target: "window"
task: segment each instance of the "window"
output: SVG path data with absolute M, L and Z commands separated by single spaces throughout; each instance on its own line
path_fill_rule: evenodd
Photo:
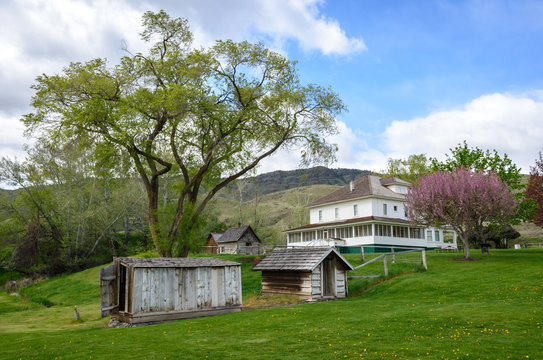
M 322 221 L 322 210 L 319 210 L 318 213 L 318 220 L 321 221 Z
M 352 227 L 341 227 L 343 228 L 338 228 L 336 229 L 337 237 L 342 238 L 352 238 Z
M 315 231 L 307 231 L 302 233 L 302 240 L 305 241 L 310 241 L 315 240 Z
M 424 239 L 424 230 L 420 228 L 410 228 L 411 238 L 420 239 Z
M 301 242 L 301 233 L 291 233 L 293 234 L 289 234 L 289 243 Z
M 399 226 L 393 226 L 393 235 L 394 237 L 407 238 L 408 236 L 408 229 L 407 227 Z
M 387 204 L 383 204 L 383 215 L 387 215 Z
M 251 242 L 246 242 L 245 246 L 247 247 L 251 247 Z
M 427 241 L 433 241 L 432 236 L 432 232 L 431 230 L 427 230 L 426 233 L 426 237 Z
M 220 246 L 219 249 L 219 253 L 224 253 L 225 248 L 223 247 L 225 246 Z
M 394 212 L 398 212 L 398 206 L 396 205 L 393 206 Z
M 357 237 L 371 236 L 372 234 L 372 225 L 370 224 L 366 224 L 368 225 L 359 225 L 354 227 L 354 236 Z
M 353 212 L 354 216 L 357 216 L 358 214 L 358 208 L 357 204 L 354 204 L 353 207 Z
M 440 235 L 438 230 L 435 230 L 435 240 L 436 242 L 440 241 Z
M 335 219 L 338 219 L 339 217 L 339 209 L 337 208 L 335 208 Z
M 391 227 L 388 225 L 376 225 L 376 234 L 379 236 L 391 237 Z

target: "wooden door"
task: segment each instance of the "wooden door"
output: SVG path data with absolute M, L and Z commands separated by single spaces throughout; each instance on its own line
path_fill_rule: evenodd
M 118 312 L 118 304 L 117 283 L 116 268 L 115 264 L 113 264 L 100 269 L 100 277 L 101 299 L 101 316 L 105 317 Z
M 323 296 L 335 296 L 335 286 L 334 265 L 333 258 L 326 258 L 323 262 L 322 277 L 323 285 Z

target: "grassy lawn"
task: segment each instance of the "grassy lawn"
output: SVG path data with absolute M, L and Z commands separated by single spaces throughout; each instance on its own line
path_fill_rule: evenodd
M 99 319 L 98 268 L 29 286 L 24 294 L 35 301 L 4 294 L 0 294 L 0 359 L 91 359 L 128 359 L 227 358 L 276 359 L 295 358 L 318 359 L 414 359 L 418 358 L 439 359 L 543 359 L 543 249 L 524 249 L 520 250 L 494 250 L 480 261 L 465 262 L 452 260 L 462 256 L 458 253 L 428 253 L 428 272 L 391 270 L 391 278 L 385 281 L 373 278 L 355 279 L 349 282 L 350 297 L 343 300 L 296 305 L 237 313 L 124 329 L 105 329 L 107 319 Z M 243 264 L 244 301 L 258 295 L 259 272 L 249 272 L 250 264 Z M 374 267 L 356 271 L 361 275 L 382 273 L 382 262 L 377 261 Z M 73 305 L 77 305 L 81 313 L 82 322 L 74 322 Z M 349 254 L 348 259 L 356 264 L 359 255 Z M 398 268 L 407 266 L 399 260 Z

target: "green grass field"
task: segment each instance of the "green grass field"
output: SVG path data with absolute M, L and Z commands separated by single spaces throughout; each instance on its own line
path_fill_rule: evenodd
M 0 359 L 206 359 L 238 358 L 245 359 L 280 359 L 291 358 L 326 359 L 543 359 L 543 249 L 524 249 L 520 250 L 494 250 L 480 261 L 454 261 L 461 253 L 428 253 L 428 272 L 412 271 L 399 260 L 398 269 L 392 268 L 390 279 L 354 279 L 349 283 L 350 297 L 342 300 L 287 306 L 123 329 L 109 329 L 104 327 L 109 320 L 99 318 L 98 268 L 32 285 L 25 289 L 23 297 L 0 293 Z M 259 273 L 250 271 L 250 264 L 243 264 L 244 301 L 258 295 Z M 357 274 L 374 274 L 383 270 L 380 263 Z M 74 321 L 74 304 L 79 307 L 81 322 Z M 348 254 L 349 260 L 357 264 L 359 255 Z

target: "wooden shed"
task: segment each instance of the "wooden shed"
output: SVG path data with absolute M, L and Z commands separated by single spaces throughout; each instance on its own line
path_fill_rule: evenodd
M 261 291 L 262 295 L 271 294 L 282 294 L 295 295 L 307 300 L 320 300 L 346 297 L 348 292 L 347 285 L 347 271 L 354 269 L 344 257 L 336 250 L 328 247 L 306 247 L 300 248 L 276 249 L 252 269 L 262 271 L 262 280 Z
M 100 270 L 102 317 L 110 315 L 115 319 L 130 323 L 155 322 L 212 315 L 240 311 L 242 302 L 241 267 L 240 263 L 213 258 L 114 258 L 113 264 Z

